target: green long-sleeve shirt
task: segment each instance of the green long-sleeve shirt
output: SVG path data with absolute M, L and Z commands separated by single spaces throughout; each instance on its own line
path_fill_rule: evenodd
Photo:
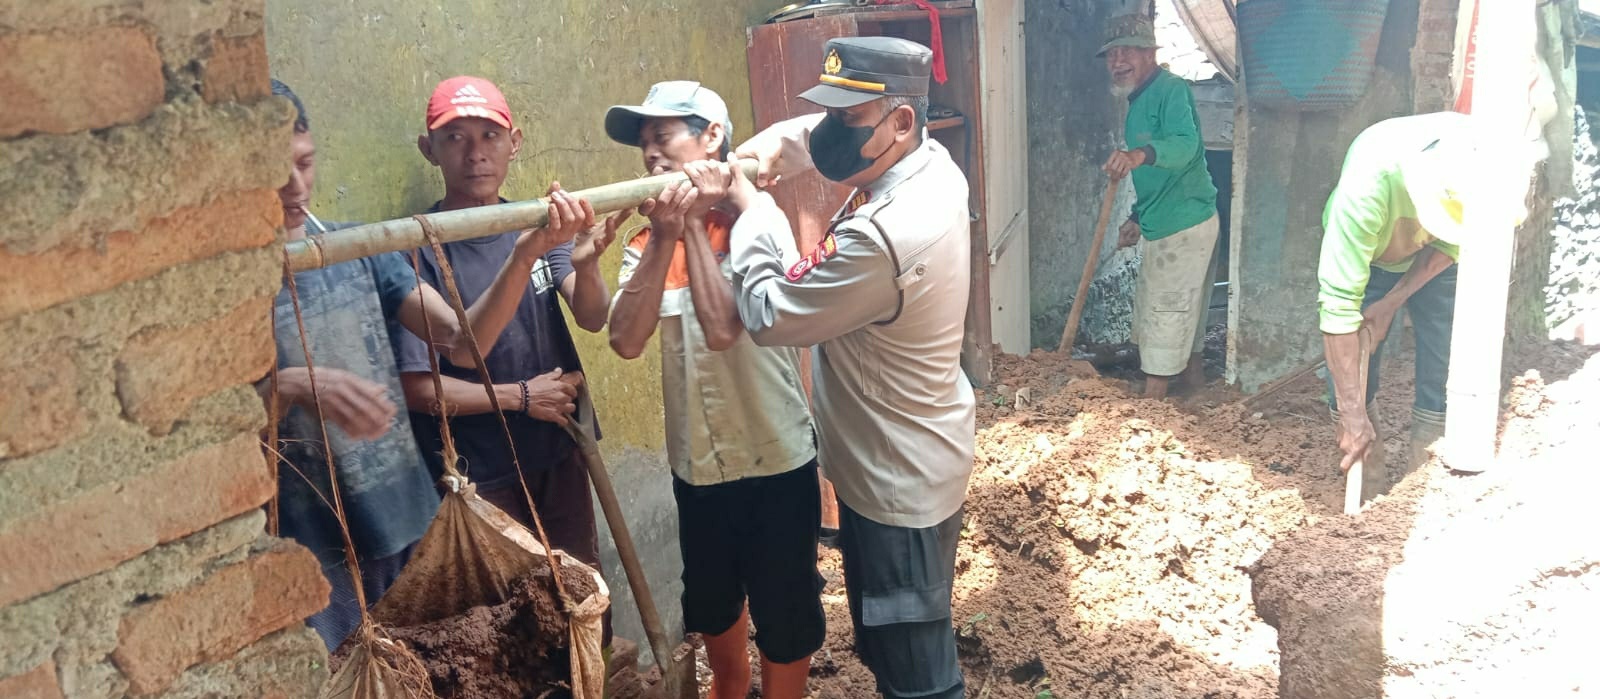
M 1137 199 L 1133 208 L 1144 239 L 1158 240 L 1202 223 L 1217 213 L 1216 199 L 1217 191 L 1207 170 L 1196 107 L 1187 81 L 1159 68 L 1148 81 L 1129 96 L 1130 103 L 1125 124 L 1125 141 L 1129 150 L 1145 149 L 1153 158 L 1131 172 Z
M 1420 225 L 1399 164 L 1406 154 L 1417 153 L 1449 131 L 1465 128 L 1465 117 L 1455 113 L 1437 113 L 1388 119 L 1367 128 L 1351 143 L 1337 184 L 1326 205 L 1323 216 L 1324 233 L 1319 264 L 1319 328 L 1326 334 L 1347 334 L 1357 332 L 1362 322 L 1361 306 L 1373 267 L 1400 274 L 1406 271 L 1421 248 L 1430 246 L 1456 260 L 1459 247 L 1435 239 Z

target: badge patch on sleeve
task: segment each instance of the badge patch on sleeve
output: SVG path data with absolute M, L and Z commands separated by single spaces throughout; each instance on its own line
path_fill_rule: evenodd
M 814 250 L 800 259 L 786 272 L 786 277 L 790 282 L 798 281 L 813 269 L 835 254 L 837 250 L 837 242 L 831 229 L 822 239 Z

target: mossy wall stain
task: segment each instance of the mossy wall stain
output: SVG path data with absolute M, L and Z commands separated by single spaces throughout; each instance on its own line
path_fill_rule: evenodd
M 730 108 L 737 139 L 752 134 L 753 119 L 745 56 L 745 28 L 781 4 L 770 0 L 701 0 L 630 2 L 471 0 L 355 0 L 333 4 L 309 0 L 274 0 L 267 8 L 268 47 L 273 75 L 289 84 L 305 101 L 318 145 L 318 180 L 312 208 L 324 219 L 374 221 L 420 213 L 443 194 L 442 179 L 417 151 L 426 100 L 437 81 L 463 73 L 492 79 L 505 93 L 526 139 L 502 193 L 513 200 L 540 196 L 553 178 L 570 191 L 643 175 L 638 150 L 613 143 L 603 133 L 602 116 L 608 105 L 639 102 L 654 81 L 694 79 L 722 94 Z M 608 455 L 627 447 L 658 452 L 663 446 L 659 351 L 649 349 L 640 360 L 623 361 L 610 350 L 605 335 L 574 330 L 604 425 Z M 621 246 L 616 244 L 601 263 L 609 285 L 614 287 Z

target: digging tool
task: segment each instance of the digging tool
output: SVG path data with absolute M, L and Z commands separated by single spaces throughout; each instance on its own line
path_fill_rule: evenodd
M 509 231 L 541 227 L 548 222 L 548 197 L 532 200 L 432 213 L 347 228 L 290 242 L 284 247 L 291 271 L 298 272 L 383 253 L 409 250 L 428 244 L 420 219 L 425 219 L 442 243 L 500 234 Z M 668 184 L 687 181 L 686 173 L 676 172 L 610 184 L 569 193 L 590 203 L 597 216 L 639 206 L 646 200 L 659 195 Z M 757 160 L 745 159 L 739 163 L 747 177 L 754 180 L 758 167 Z
M 1107 184 L 1094 235 L 1085 265 L 1057 351 L 1070 353 L 1075 340 L 1083 311 L 1089 286 L 1095 272 L 1098 259 L 1115 201 L 1120 181 L 1112 178 Z
M 628 581 L 657 667 L 667 690 L 666 697 L 676 697 L 681 694 L 671 685 L 679 675 L 672 672 L 673 648 L 669 644 L 632 538 L 622 513 L 619 501 L 595 440 L 575 421 L 569 420 L 565 430 L 577 445 L 593 485 Z M 593 405 L 586 383 L 579 386 L 578 401 L 582 404 Z

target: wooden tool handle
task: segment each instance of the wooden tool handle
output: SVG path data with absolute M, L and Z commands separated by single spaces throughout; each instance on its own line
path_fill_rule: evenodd
M 1362 505 L 1361 501 L 1364 466 L 1365 457 L 1354 461 L 1345 475 L 1344 514 L 1353 515 L 1359 513 Z
M 1094 235 L 1066 324 L 1057 351 L 1070 353 L 1075 340 L 1083 312 L 1089 285 L 1092 281 L 1115 200 L 1120 181 L 1113 178 L 1107 184 Z
M 384 253 L 414 249 L 427 243 L 422 227 L 414 216 L 348 228 L 289 242 L 284 249 L 291 271 L 299 272 Z M 441 243 L 495 235 L 509 231 L 539 228 L 548 222 L 548 197 L 532 200 L 432 213 L 422 215 L 437 233 Z M 646 200 L 659 195 L 668 184 L 687 181 L 686 173 L 676 172 L 605 185 L 570 193 L 575 197 L 589 202 L 597 216 L 639 206 Z M 740 160 L 740 166 L 747 178 L 754 180 L 759 166 L 755 159 Z
M 566 430 L 577 445 L 593 485 L 636 604 L 656 665 L 662 672 L 663 677 L 667 677 L 672 652 L 639 557 L 610 478 L 596 443 L 577 423 L 569 421 Z M 585 386 L 580 388 L 579 400 L 593 405 Z

